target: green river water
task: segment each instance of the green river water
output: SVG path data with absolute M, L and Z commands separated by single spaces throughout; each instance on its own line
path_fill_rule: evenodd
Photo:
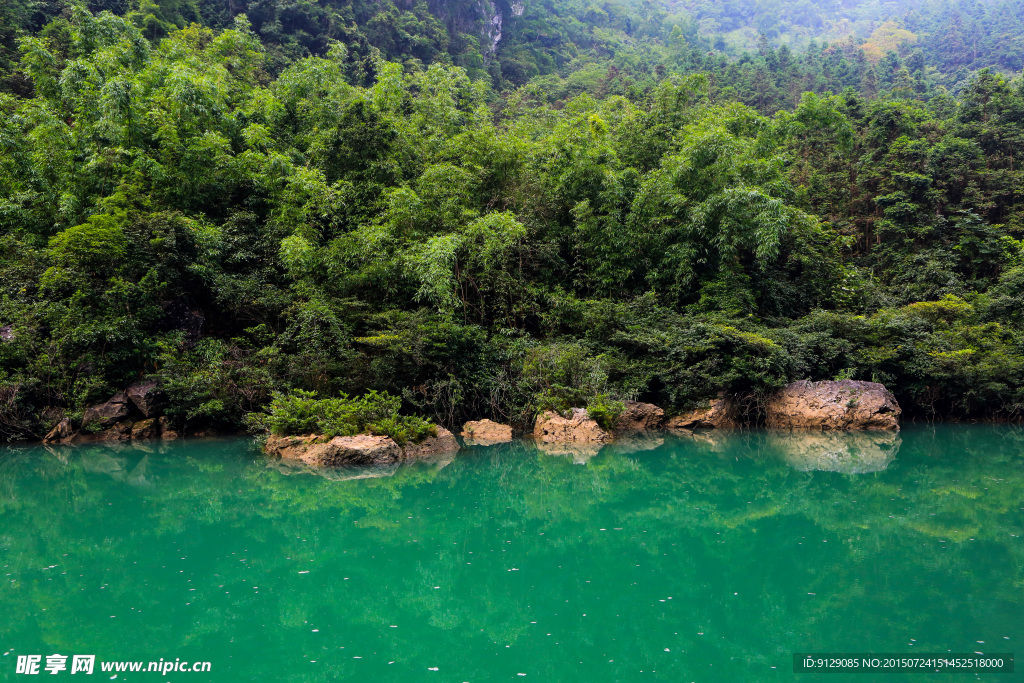
M 200 440 L 149 446 L 17 447 L 0 453 L 0 680 L 34 680 L 15 671 L 18 655 L 94 654 L 95 674 L 39 674 L 49 680 L 108 680 L 99 662 L 119 660 L 209 660 L 210 673 L 118 673 L 119 681 L 530 681 L 1023 680 L 1017 674 L 793 674 L 792 652 L 1015 652 L 1024 636 L 1024 428 L 1009 426 L 906 427 L 899 435 L 710 433 L 691 438 L 639 439 L 592 452 L 544 453 L 528 442 L 462 450 L 458 455 L 389 470 L 334 472 L 330 478 L 281 467 L 267 460 L 250 439 Z

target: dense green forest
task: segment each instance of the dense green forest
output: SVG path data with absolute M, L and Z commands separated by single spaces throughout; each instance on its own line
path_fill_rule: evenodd
M 1024 221 L 1021 162 L 1024 151 L 1024 6 L 1019 2 L 715 2 L 420 3 L 254 0 L 96 0 L 85 5 L 17 0 L 0 10 L 0 436 L 30 438 L 141 377 L 157 378 L 172 398 L 171 417 L 183 430 L 237 430 L 277 392 L 299 388 L 326 397 L 376 390 L 402 397 L 405 410 L 451 425 L 471 416 L 528 424 L 537 409 L 638 397 L 676 412 L 722 392 L 735 393 L 755 416 L 759 397 L 793 379 L 870 378 L 892 387 L 908 416 L 924 419 L 1015 418 L 1024 404 Z

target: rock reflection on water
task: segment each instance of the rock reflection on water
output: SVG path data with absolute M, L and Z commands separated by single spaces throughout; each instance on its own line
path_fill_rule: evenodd
M 440 453 L 417 457 L 407 461 L 370 466 L 336 467 L 314 467 L 298 461 L 282 458 L 268 458 L 266 467 L 287 476 L 298 475 L 313 475 L 333 481 L 346 481 L 392 477 L 403 467 L 417 466 L 434 468 L 439 471 L 451 464 L 457 456 L 457 451 L 447 451 Z
M 615 440 L 606 447 L 605 451 L 623 455 L 628 455 L 636 453 L 655 450 L 665 444 L 665 437 L 659 433 L 653 432 L 636 432 Z
M 151 449 L 145 449 L 135 446 L 131 448 L 102 445 L 95 445 L 79 449 L 67 446 L 56 449 L 47 446 L 47 451 L 62 463 L 67 464 L 76 454 L 83 470 L 88 473 L 108 476 L 115 481 L 127 483 L 134 486 L 148 486 L 151 482 L 146 478 Z
M 703 429 L 691 432 L 682 430 L 678 430 L 674 433 L 681 439 L 692 441 L 697 446 L 715 453 L 725 454 L 740 436 L 748 433 L 737 430 Z
M 392 464 L 367 467 L 318 468 L 288 460 L 269 459 L 266 466 L 286 475 L 307 474 L 337 481 L 392 477 L 403 468 L 415 467 L 441 470 L 460 457 L 465 457 L 472 453 L 540 453 L 547 456 L 565 458 L 577 465 L 588 465 L 598 454 L 623 457 L 642 457 L 665 446 L 666 442 L 691 444 L 701 452 L 713 453 L 720 458 L 761 458 L 767 456 L 800 471 L 824 471 L 852 474 L 879 472 L 886 469 L 899 450 L 900 438 L 896 432 L 849 432 L 715 430 L 660 432 L 640 432 L 621 437 L 610 443 L 562 442 L 545 442 L 529 438 L 504 444 L 470 446 L 459 452 L 447 452 Z M 116 467 L 110 462 L 111 476 L 117 479 Z M 90 469 L 99 471 L 103 468 L 98 461 Z
M 125 481 L 127 474 L 127 459 L 122 457 L 115 457 L 116 453 L 107 449 L 95 448 L 90 448 L 81 452 L 79 457 L 83 470 L 88 473 L 105 475 L 116 481 Z M 67 457 L 61 459 L 66 463 Z
M 267 464 L 268 468 L 286 476 L 299 475 L 309 475 L 318 476 L 333 481 L 343 481 L 390 477 L 394 475 L 400 467 L 399 463 L 362 467 L 339 467 L 335 468 L 321 467 L 313 467 L 300 462 L 286 459 L 268 459 Z
M 574 464 L 585 464 L 600 452 L 607 445 L 603 443 L 569 442 L 544 442 L 536 439 L 535 444 L 538 450 L 546 455 L 572 458 Z
M 538 451 L 550 456 L 571 458 L 574 464 L 585 464 L 599 454 L 629 455 L 658 449 L 665 445 L 665 434 L 658 432 L 634 432 L 620 437 L 609 443 L 567 442 L 546 442 L 538 439 L 533 441 Z
M 106 442 L 101 441 L 71 444 L 25 445 L 10 445 L 0 450 L 0 480 L 5 477 L 4 471 L 9 470 L 8 477 L 15 472 L 35 471 L 39 476 L 56 477 L 75 471 L 106 478 L 135 487 L 150 487 L 154 484 L 151 457 L 159 458 L 168 453 L 177 446 L 157 441 L 145 442 Z M 217 444 L 226 449 L 237 449 L 238 439 L 195 439 L 189 443 L 194 447 L 201 447 Z
M 614 457 L 641 458 L 670 444 L 690 448 L 726 459 L 769 458 L 780 461 L 798 471 L 822 471 L 856 474 L 885 471 L 900 449 L 901 438 L 898 432 L 878 431 L 821 432 L 817 431 L 761 431 L 712 429 L 692 431 L 678 430 L 667 432 L 637 432 L 619 438 L 610 443 L 544 442 L 528 438 L 503 444 L 470 446 L 459 452 L 452 451 L 408 460 L 401 463 L 364 467 L 319 468 L 284 459 L 262 458 L 265 467 L 289 476 L 303 474 L 335 481 L 388 478 L 409 467 L 441 471 L 460 457 L 486 453 L 490 455 L 539 453 L 549 456 L 569 459 L 573 464 L 586 465 L 600 454 Z M 78 446 L 44 446 L 41 450 L 47 454 L 48 467 L 76 464 L 85 472 L 136 486 L 150 486 L 149 455 L 163 453 L 168 446 L 160 444 L 114 444 L 98 443 Z
M 802 471 L 826 471 L 850 474 L 858 474 L 883 471 L 889 466 L 899 449 L 900 437 L 897 432 L 882 431 L 834 432 L 793 431 L 789 432 L 769 432 L 766 437 L 772 450 L 777 450 L 782 460 L 795 469 Z

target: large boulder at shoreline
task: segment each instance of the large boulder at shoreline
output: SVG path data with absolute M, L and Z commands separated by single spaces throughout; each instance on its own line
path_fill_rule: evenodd
M 126 393 L 119 392 L 106 402 L 89 407 L 85 412 L 82 423 L 84 427 L 95 424 L 102 428 L 108 428 L 130 415 L 132 411 L 133 405 Z
M 883 384 L 863 381 L 842 380 L 816 382 L 802 381 L 791 383 L 777 392 L 766 404 L 766 425 L 773 428 L 835 430 L 898 430 L 901 410 L 892 393 Z
M 296 436 L 270 436 L 264 448 L 266 453 L 301 462 L 308 465 L 318 467 L 369 466 L 386 465 L 399 462 L 402 458 L 403 452 L 401 447 L 389 437 L 368 435 L 362 435 L 330 438 L 318 435 Z
M 448 430 L 441 426 L 437 426 L 437 435 L 429 437 L 418 443 L 409 442 L 404 446 L 403 450 L 405 458 L 417 458 L 425 456 L 451 452 L 459 450 L 459 445 L 454 435 Z
M 566 418 L 552 411 L 545 411 L 537 418 L 533 434 L 540 443 L 551 444 L 581 443 L 596 444 L 606 443 L 612 439 L 611 435 L 600 427 L 589 415 L 586 409 L 573 408 L 571 417 Z
M 634 401 L 626 401 L 624 410 L 614 425 L 614 432 L 633 432 L 659 429 L 663 424 L 665 415 L 664 410 L 653 404 Z
M 475 445 L 490 445 L 509 442 L 512 440 L 512 427 L 486 419 L 475 421 L 469 421 L 464 424 L 461 435 L 468 446 Z
M 70 418 L 65 417 L 57 423 L 54 427 L 43 439 L 43 444 L 64 443 L 69 443 L 74 435 L 74 431 L 72 427 Z
M 168 401 L 167 395 L 159 389 L 156 382 L 152 380 L 148 380 L 135 383 L 124 392 L 145 418 L 157 417 L 161 414 Z
M 664 425 L 667 429 L 676 430 L 692 430 L 696 428 L 729 428 L 737 426 L 736 408 L 732 400 L 728 397 L 719 397 L 709 401 L 708 406 L 694 409 L 668 419 Z

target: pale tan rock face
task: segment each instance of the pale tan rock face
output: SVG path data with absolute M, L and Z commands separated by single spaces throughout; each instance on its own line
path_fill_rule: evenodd
M 402 458 L 402 450 L 397 443 L 388 437 L 367 435 L 336 437 L 332 439 L 316 435 L 283 437 L 275 436 L 269 437 L 264 449 L 268 454 L 276 454 L 283 458 L 292 459 L 315 467 L 333 467 L 359 465 L 382 465 L 400 462 Z
M 623 412 L 614 425 L 614 432 L 632 432 L 660 429 L 664 421 L 664 410 L 652 404 L 633 401 L 627 401 Z
M 512 428 L 508 425 L 495 422 L 488 419 L 469 421 L 464 424 L 461 435 L 467 445 L 490 445 L 512 441 Z
M 459 445 L 454 435 L 448 430 L 441 426 L 437 426 L 437 436 L 427 438 L 418 444 L 414 443 L 407 443 L 404 448 L 404 456 L 407 458 L 418 458 L 435 454 L 455 451 L 459 450 Z
M 605 431 L 591 418 L 585 409 L 573 408 L 571 418 L 565 418 L 553 411 L 546 411 L 537 418 L 533 435 L 540 443 L 604 443 L 611 440 L 611 435 Z
M 766 425 L 775 428 L 834 430 L 898 430 L 901 410 L 892 393 L 882 384 L 862 381 L 842 380 L 815 382 L 802 381 L 789 384 L 774 395 L 766 405 Z
M 429 437 L 418 444 L 410 443 L 403 448 L 387 436 L 361 435 L 330 438 L 318 435 L 286 436 L 270 436 L 264 448 L 266 453 L 314 467 L 382 466 L 396 464 L 405 459 L 415 458 L 419 459 L 443 453 L 453 453 L 460 448 L 451 431 L 439 426 L 437 430 L 437 436 Z
M 664 426 L 669 429 L 684 430 L 691 430 L 695 428 L 729 428 L 737 426 L 736 408 L 729 397 L 720 397 L 710 401 L 707 407 L 691 410 L 667 420 Z

